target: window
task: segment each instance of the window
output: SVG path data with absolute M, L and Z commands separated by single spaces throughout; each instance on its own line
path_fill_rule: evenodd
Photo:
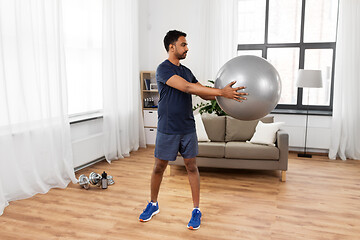
M 332 96 L 336 42 L 336 35 L 338 4 L 338 0 L 238 0 L 239 29 L 238 34 L 238 55 L 252 55 L 261 56 L 265 58 L 275 66 L 279 73 L 282 81 L 282 95 L 276 108 L 301 110 L 306 109 L 332 111 Z M 317 89 L 310 89 L 311 93 L 308 100 L 308 89 L 296 88 L 296 81 L 298 69 L 315 69 L 322 70 L 323 84 L 323 88 Z
M 278 104 L 296 104 L 297 101 L 296 96 L 297 92 L 297 88 L 295 83 L 296 82 L 290 79 L 296 79 L 296 74 L 299 68 L 299 48 L 290 47 L 286 48 L 268 48 L 267 53 L 267 58 L 270 63 L 276 68 L 280 75 L 282 80 L 282 94 Z
M 254 56 L 262 57 L 262 51 L 260 50 L 239 50 L 238 52 L 238 56 L 245 55 L 256 55 Z
M 301 6 L 302 0 L 269 0 L 268 25 L 268 43 L 300 43 L 301 14 Z
M 63 21 L 65 48 L 66 67 L 68 91 L 68 115 L 75 115 L 98 111 L 102 109 L 102 36 L 102 0 L 64 0 L 62 3 Z
M 239 44 L 256 43 L 264 43 L 265 23 L 264 25 L 265 15 L 265 9 L 266 5 L 264 0 L 249 0 L 247 1 L 240 1 L 238 10 L 239 12 L 239 18 L 238 27 L 239 25 L 238 38 Z

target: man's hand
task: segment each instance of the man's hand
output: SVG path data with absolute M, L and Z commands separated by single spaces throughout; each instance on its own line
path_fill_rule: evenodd
M 238 102 L 242 102 L 242 100 L 246 100 L 248 98 L 244 97 L 242 96 L 244 95 L 248 95 L 248 93 L 242 92 L 238 92 L 236 91 L 241 90 L 247 88 L 243 86 L 242 87 L 232 88 L 232 87 L 236 82 L 235 80 L 227 85 L 222 89 L 221 90 L 221 96 L 238 101 Z

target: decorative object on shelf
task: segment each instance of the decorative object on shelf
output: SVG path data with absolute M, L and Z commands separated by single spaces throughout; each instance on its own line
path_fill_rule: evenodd
M 113 185 L 115 182 L 112 176 L 108 175 L 105 171 L 101 175 L 94 172 L 91 172 L 88 178 L 85 174 L 80 175 L 80 176 L 78 181 L 79 185 L 87 190 L 90 188 L 90 185 L 95 185 L 102 188 L 102 189 L 106 189 L 109 185 Z
M 150 90 L 158 90 L 157 84 L 155 83 L 150 83 Z
M 154 98 L 152 97 L 150 98 L 145 98 L 144 101 L 144 107 L 147 108 L 156 108 L 157 106 L 155 104 Z
M 300 88 L 322 88 L 323 84 L 322 83 L 322 79 L 321 70 L 309 70 L 299 69 L 297 81 L 296 85 Z M 313 156 L 310 154 L 306 153 L 307 132 L 308 126 L 308 121 L 309 103 L 310 89 L 308 90 L 307 103 L 306 124 L 305 136 L 304 153 L 300 153 L 299 152 L 298 157 L 303 157 L 310 158 Z

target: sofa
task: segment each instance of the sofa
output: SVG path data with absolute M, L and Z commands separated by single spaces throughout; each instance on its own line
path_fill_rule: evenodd
M 288 146 L 289 136 L 284 130 L 280 129 L 275 133 L 274 137 L 275 141 L 274 145 L 255 144 L 250 142 L 254 134 L 259 121 L 263 123 L 273 123 L 273 116 L 267 116 L 259 120 L 247 121 L 238 120 L 228 116 L 221 116 L 206 114 L 200 116 L 207 135 L 210 140 L 209 142 L 198 142 L 199 152 L 197 158 L 198 167 L 230 168 L 237 169 L 275 170 L 280 170 L 280 181 L 286 181 L 286 173 L 288 166 Z M 175 161 L 169 162 L 170 168 L 170 174 L 174 174 L 171 168 L 176 165 L 184 166 L 184 162 L 182 157 L 178 155 Z

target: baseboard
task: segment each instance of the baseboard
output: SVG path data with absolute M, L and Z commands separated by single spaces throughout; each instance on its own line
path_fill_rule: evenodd
M 104 155 L 103 157 L 101 157 L 92 161 L 82 165 L 75 168 L 74 169 L 75 173 L 76 172 L 90 166 L 95 164 L 101 161 L 106 160 Z
M 329 149 L 322 149 L 310 148 L 306 148 L 306 153 L 310 154 L 323 155 L 328 155 L 329 151 Z M 298 154 L 299 153 L 304 153 L 304 148 L 302 147 L 289 147 L 289 152 Z

